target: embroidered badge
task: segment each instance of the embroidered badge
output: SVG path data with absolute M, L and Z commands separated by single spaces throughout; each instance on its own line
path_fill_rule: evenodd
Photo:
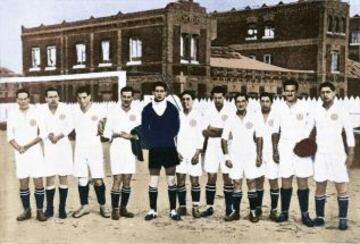
M 221 116 L 222 121 L 226 121 L 228 119 L 228 115 L 225 114 Z
M 59 117 L 60 120 L 65 120 L 66 116 L 65 114 L 60 114 Z
M 303 114 L 299 113 L 296 115 L 296 119 L 300 121 L 304 119 L 304 118 Z
M 99 118 L 95 115 L 94 114 L 91 118 L 92 121 L 97 121 L 98 119 Z
M 332 121 L 333 119 L 334 121 L 338 119 L 339 115 L 338 117 L 338 114 L 334 113 L 333 114 L 332 113 L 330 117 Z
M 271 127 L 275 126 L 274 125 L 274 123 L 273 119 L 271 119 L 268 121 L 268 125 Z
M 253 127 L 253 123 L 251 122 L 247 122 L 245 125 L 246 128 L 248 129 L 252 129 Z
M 129 120 L 131 121 L 135 121 L 136 119 L 136 115 L 132 114 L 129 116 Z
M 31 119 L 29 122 L 30 126 L 34 127 L 35 125 L 36 127 L 37 123 L 35 119 Z
M 190 127 L 194 127 L 198 124 L 197 123 L 195 119 L 191 119 L 189 122 Z

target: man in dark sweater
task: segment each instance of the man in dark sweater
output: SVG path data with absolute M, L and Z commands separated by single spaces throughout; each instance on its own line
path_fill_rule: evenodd
M 176 165 L 179 164 L 179 160 L 176 145 L 176 137 L 179 131 L 180 124 L 179 113 L 176 107 L 165 99 L 167 94 L 167 87 L 165 83 L 161 82 L 155 82 L 153 89 L 154 100 L 152 102 L 145 106 L 142 112 L 142 121 L 141 126 L 143 135 L 149 146 L 149 166 L 150 178 L 149 189 L 150 211 L 145 215 L 145 220 L 151 220 L 157 217 L 157 205 L 158 183 L 161 167 L 163 166 L 166 172 L 168 183 L 168 193 L 170 205 L 170 218 L 173 220 L 182 220 L 176 211 L 176 183 L 175 179 Z

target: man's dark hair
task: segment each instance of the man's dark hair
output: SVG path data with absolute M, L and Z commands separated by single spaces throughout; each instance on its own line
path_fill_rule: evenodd
M 236 99 L 239 97 L 245 97 L 245 100 L 248 101 L 249 97 L 246 93 L 240 92 L 241 93 L 236 93 L 234 97 L 234 101 L 236 104 Z
M 54 91 L 57 92 L 58 96 L 59 94 L 59 92 L 57 88 L 53 87 L 48 87 L 45 91 L 45 96 L 49 95 L 48 94 L 48 92 Z
M 290 79 L 283 82 L 283 88 L 285 91 L 285 87 L 289 85 L 294 85 L 296 90 L 297 91 L 299 87 L 298 82 L 293 79 Z
M 190 90 L 187 90 L 183 91 L 180 95 L 180 100 L 184 95 L 188 95 L 191 96 L 191 97 L 194 101 L 195 97 L 195 95 L 194 91 Z
M 153 88 L 152 91 L 155 91 L 156 87 L 161 86 L 159 87 L 163 87 L 165 91 L 168 91 L 168 88 L 166 83 L 164 82 L 158 81 L 160 82 L 156 82 L 153 84 Z
M 268 97 L 272 103 L 273 101 L 273 95 L 269 93 L 265 92 L 264 92 L 260 94 L 260 101 L 262 97 Z
M 226 91 L 224 87 L 222 86 L 215 86 L 211 91 L 211 96 L 213 96 L 215 92 L 216 93 L 222 93 L 224 97 L 226 95 Z
M 18 94 L 22 93 L 26 93 L 28 97 L 29 98 L 30 98 L 30 94 L 29 90 L 28 90 L 25 88 L 21 88 L 17 90 L 16 93 L 16 99 L 18 96 Z
M 134 93 L 134 91 L 132 87 L 130 86 L 126 86 L 122 88 L 120 92 L 121 95 L 123 92 L 131 92 L 133 97 Z
M 322 83 L 321 83 L 319 87 L 319 92 L 323 87 L 327 87 L 329 88 L 334 92 L 336 89 L 334 84 L 330 82 L 324 82 Z
M 81 93 L 86 93 L 87 95 L 91 95 L 90 88 L 87 84 L 86 86 L 82 86 L 78 87 L 76 91 L 76 95 L 79 95 Z

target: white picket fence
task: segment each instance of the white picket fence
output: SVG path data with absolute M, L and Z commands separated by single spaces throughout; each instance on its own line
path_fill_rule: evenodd
M 350 114 L 352 122 L 354 128 L 356 127 L 360 127 L 360 97 L 346 97 L 343 99 L 338 99 L 338 102 L 342 103 L 343 106 Z M 4 122 L 7 120 L 8 112 L 15 106 L 17 106 L 16 103 L 0 103 L 0 122 Z M 194 107 L 203 112 L 207 110 L 212 105 L 212 101 L 209 99 L 202 99 L 198 100 L 196 99 L 194 103 Z M 100 103 L 94 103 L 94 105 L 99 107 L 105 114 L 112 110 L 113 107 L 118 104 L 115 102 L 102 102 Z M 134 100 L 132 106 L 140 110 L 147 104 L 151 101 L 151 96 L 147 96 L 143 101 L 138 100 Z M 260 105 L 257 99 L 250 98 L 249 101 L 248 110 L 255 111 L 260 111 Z M 309 110 L 311 110 L 315 108 L 317 104 L 321 102 L 319 98 L 315 99 L 316 98 L 307 98 L 303 100 L 308 104 Z M 175 104 L 179 107 L 181 107 L 180 99 L 176 96 L 169 96 L 168 99 L 171 102 Z M 225 103 L 225 108 L 235 111 L 234 101 L 227 100 Z M 273 109 L 276 109 L 279 104 L 283 102 L 283 99 L 275 98 L 273 105 Z M 75 103 L 67 105 L 71 106 L 79 106 Z M 36 104 L 37 107 L 41 104 Z

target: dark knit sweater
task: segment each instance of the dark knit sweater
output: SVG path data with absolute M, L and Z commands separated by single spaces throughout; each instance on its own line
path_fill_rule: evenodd
M 150 149 L 155 148 L 163 148 L 176 147 L 175 142 L 175 138 L 179 132 L 180 124 L 179 113 L 177 109 L 174 105 L 167 101 L 167 106 L 165 112 L 160 116 L 155 112 L 153 108 L 151 103 L 145 106 L 142 112 L 142 122 L 141 127 L 143 135 L 145 139 L 148 144 Z

